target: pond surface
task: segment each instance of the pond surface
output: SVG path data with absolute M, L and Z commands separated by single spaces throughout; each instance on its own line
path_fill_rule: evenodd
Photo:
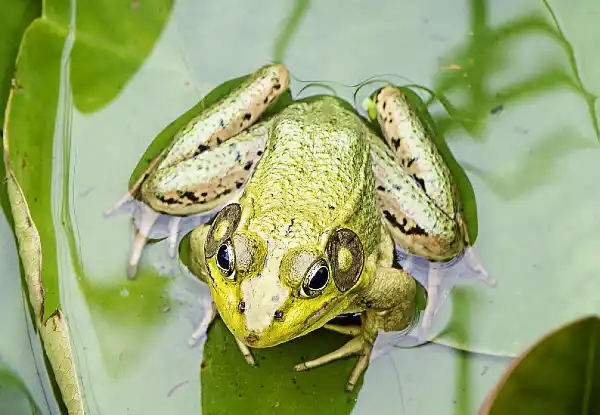
M 580 315 L 600 312 L 596 254 L 600 241 L 600 193 L 595 191 L 600 171 L 598 108 L 594 95 L 600 93 L 600 55 L 595 51 L 600 40 L 600 28 L 590 23 L 600 18 L 600 5 L 589 0 L 576 9 L 560 2 L 405 0 L 282 2 L 222 0 L 218 2 L 139 0 L 109 10 L 96 0 L 85 6 L 60 0 L 47 0 L 46 13 L 51 29 L 34 41 L 47 51 L 48 68 L 38 68 L 45 103 L 31 122 L 39 124 L 53 158 L 44 171 L 52 175 L 40 180 L 46 200 L 54 254 L 63 312 L 67 317 L 88 414 L 234 413 L 246 404 L 248 413 L 306 413 L 318 404 L 325 413 L 474 414 L 511 359 L 542 334 Z M 445 96 L 455 109 L 450 114 L 437 102 L 429 108 L 445 141 L 473 188 L 465 203 L 477 236 L 474 250 L 498 285 L 491 287 L 477 282 L 452 289 L 433 324 L 434 342 L 417 348 L 395 348 L 372 362 L 357 394 L 349 395 L 342 390 L 354 360 L 296 375 L 291 370 L 297 356 L 312 356 L 316 348 L 332 349 L 345 338 L 319 332 L 287 349 L 258 352 L 259 368 L 247 368 L 220 322 L 209 332 L 207 343 L 191 348 L 186 342 L 204 313 L 197 298 L 208 291 L 177 259 L 169 258 L 166 240 L 147 246 L 137 281 L 126 281 L 125 272 L 131 238 L 131 215 L 126 212 L 107 218 L 103 214 L 125 191 L 134 167 L 157 134 L 220 83 L 250 73 L 275 58 L 291 69 L 293 96 L 315 81 L 331 87 L 340 97 L 357 104 L 377 86 L 366 86 L 355 99 L 356 86 L 372 76 L 397 83 L 421 85 Z M 57 413 L 54 403 L 46 403 L 47 381 L 39 382 L 34 368 L 41 352 L 19 355 L 18 351 L 31 348 L 21 286 L 14 282 L 19 274 L 14 245 L 8 222 L 0 221 L 0 257 L 9 258 L 1 311 L 17 316 L 2 328 L 18 334 L 18 343 L 0 341 L 0 356 L 29 390 L 41 413 Z M 302 90 L 301 97 L 330 91 L 318 86 Z

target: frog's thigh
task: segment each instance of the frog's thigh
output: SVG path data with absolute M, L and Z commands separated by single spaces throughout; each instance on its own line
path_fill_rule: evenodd
M 208 212 L 237 196 L 249 178 L 254 167 L 262 155 L 266 144 L 269 123 L 265 122 L 253 127 L 248 131 L 240 134 L 228 142 L 207 151 L 193 158 L 181 162 L 174 166 L 155 171 L 142 186 L 142 198 L 151 206 L 153 210 L 174 215 L 189 215 Z
M 379 140 L 371 140 L 372 166 L 376 181 L 376 191 L 379 198 L 384 220 L 395 242 L 404 249 L 413 254 L 434 260 L 445 259 L 454 255 L 455 238 L 459 235 L 456 222 L 449 217 L 433 203 L 417 182 L 408 174 L 397 166 L 395 158 L 389 149 Z
M 181 162 L 217 146 L 253 125 L 274 100 L 289 88 L 289 73 L 283 65 L 275 64 L 261 68 L 251 75 L 222 99 L 202 112 L 176 134 L 164 157 L 160 162 L 158 169 L 174 166 Z
M 386 86 L 379 91 L 375 97 L 377 116 L 383 135 L 389 146 L 397 156 L 398 166 L 413 178 L 441 210 L 450 217 L 455 217 L 454 188 L 452 176 L 436 145 L 404 94 L 400 89 L 392 86 Z

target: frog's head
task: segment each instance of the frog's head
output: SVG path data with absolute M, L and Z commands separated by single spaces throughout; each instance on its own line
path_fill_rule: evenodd
M 313 245 L 290 243 L 288 239 L 270 238 L 265 234 L 249 230 L 247 214 L 238 203 L 225 206 L 217 215 L 205 237 L 203 254 L 209 275 L 208 280 L 213 298 L 221 316 L 232 333 L 241 341 L 251 347 L 270 347 L 303 335 L 322 326 L 326 322 L 344 311 L 355 297 L 364 277 L 365 256 L 362 243 L 356 233 L 346 227 L 323 231 L 319 241 Z

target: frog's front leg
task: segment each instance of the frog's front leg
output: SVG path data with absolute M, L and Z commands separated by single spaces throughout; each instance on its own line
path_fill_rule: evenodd
M 373 346 L 379 330 L 388 331 L 400 331 L 409 327 L 414 318 L 415 313 L 416 281 L 404 271 L 392 267 L 393 249 L 393 243 L 387 231 L 382 228 L 381 257 L 374 278 L 359 298 L 356 305 L 360 306 L 365 309 L 361 316 L 361 326 L 346 326 L 327 324 L 323 327 L 337 332 L 354 336 L 350 341 L 337 350 L 321 357 L 295 366 L 295 370 L 301 371 L 316 367 L 339 359 L 358 354 L 360 358 L 354 368 L 347 383 L 346 390 L 352 391 L 361 376 L 368 366 Z
M 199 278 L 203 283 L 210 284 L 210 276 L 204 260 L 205 256 L 204 251 L 205 242 L 211 225 L 202 225 L 193 230 L 190 236 L 190 245 L 197 247 L 197 255 L 191 256 L 189 265 L 191 272 Z M 192 347 L 196 345 L 199 339 L 205 335 L 213 322 L 218 315 L 218 311 L 214 301 L 211 300 L 209 305 L 202 297 L 201 301 L 205 314 L 205 316 L 188 340 L 188 344 Z M 250 348 L 234 337 L 237 345 L 248 364 L 255 365 L 255 361 L 252 355 Z

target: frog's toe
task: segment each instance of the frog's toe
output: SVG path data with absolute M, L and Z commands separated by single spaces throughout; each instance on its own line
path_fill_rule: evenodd
M 134 224 L 134 234 L 131 248 L 131 252 L 127 269 L 127 277 L 133 280 L 136 276 L 139 263 L 143 250 L 148 240 L 148 236 L 155 222 L 157 221 L 159 214 L 144 204 L 142 207 L 142 212 L 139 229 L 136 229 Z
M 216 305 L 212 299 L 208 299 L 202 296 L 199 300 L 200 305 L 203 311 L 203 319 L 190 337 L 188 341 L 188 346 L 192 347 L 196 346 L 201 338 L 205 336 L 210 326 L 216 317 L 218 313 Z
M 351 374 L 346 386 L 346 391 L 352 391 L 359 379 L 366 369 L 368 365 L 372 349 L 372 345 L 366 341 L 362 334 L 352 339 L 339 349 L 313 360 L 299 364 L 294 367 L 294 370 L 299 371 L 303 371 L 332 362 L 332 361 L 344 358 L 352 355 L 359 354 L 360 357 Z
M 299 371 L 303 371 L 329 363 L 333 361 L 357 354 L 361 354 L 362 357 L 370 355 L 372 346 L 366 342 L 362 336 L 356 336 L 339 349 L 313 360 L 299 364 L 294 367 L 294 370 Z M 351 381 L 360 363 L 360 360 L 351 377 Z M 358 378 L 364 369 L 364 367 L 358 375 Z
M 168 239 L 168 250 L 170 258 L 175 258 L 177 254 L 177 239 L 180 225 L 181 217 L 172 217 L 169 222 Z
M 108 217 L 110 216 L 120 209 L 125 205 L 134 199 L 130 192 L 128 192 L 120 198 L 114 205 L 104 212 L 104 216 Z
M 256 365 L 255 361 L 251 353 L 251 351 L 249 347 L 240 341 L 236 338 L 236 342 L 246 361 L 246 362 L 252 366 Z
M 442 302 L 440 295 L 440 287 L 443 277 L 443 271 L 436 268 L 430 270 L 428 277 L 427 290 L 427 303 L 424 311 L 422 317 L 418 336 L 420 341 L 425 341 L 429 333 L 429 329 L 431 326 L 432 321 Z
M 323 325 L 323 328 L 342 334 L 354 336 L 357 336 L 361 331 L 361 326 L 357 325 L 349 325 L 329 324 L 330 323 Z
M 490 277 L 486 269 L 476 255 L 472 247 L 465 250 L 465 259 L 469 267 L 477 274 L 476 278 L 482 281 L 488 285 L 492 286 L 496 285 L 496 280 Z

